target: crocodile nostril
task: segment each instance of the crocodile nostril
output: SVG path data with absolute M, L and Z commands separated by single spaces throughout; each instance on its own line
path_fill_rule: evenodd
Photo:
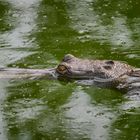
M 114 61 L 110 60 L 109 60 L 104 63 L 112 65 L 114 64 Z

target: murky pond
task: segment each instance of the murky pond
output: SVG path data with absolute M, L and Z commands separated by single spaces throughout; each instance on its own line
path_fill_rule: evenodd
M 65 54 L 70 53 L 78 57 L 84 58 L 101 59 L 112 59 L 124 61 L 136 67 L 140 67 L 140 14 L 139 10 L 140 4 L 139 0 L 79 0 L 0 0 L 0 63 L 1 67 L 39 68 L 48 68 L 55 67 L 60 61 Z M 93 86 L 82 86 L 72 82 L 44 79 L 38 79 L 34 80 L 28 79 L 10 79 L 6 78 L 0 80 L 0 140 L 110 140 L 140 140 L 140 101 L 134 98 L 128 99 L 120 92 L 109 89 L 103 89 Z

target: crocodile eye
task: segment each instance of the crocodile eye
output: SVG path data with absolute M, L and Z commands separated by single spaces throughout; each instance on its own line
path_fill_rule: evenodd
M 57 68 L 57 72 L 63 74 L 67 71 L 67 67 L 64 65 L 59 65 Z

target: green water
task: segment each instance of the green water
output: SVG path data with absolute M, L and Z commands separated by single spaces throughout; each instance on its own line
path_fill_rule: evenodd
M 110 0 L 48 0 L 0 0 L 0 65 L 7 67 L 36 68 L 48 68 L 55 67 L 61 60 L 65 54 L 70 53 L 78 57 L 84 58 L 101 59 L 112 59 L 124 61 L 136 67 L 140 67 L 140 14 L 139 10 L 140 4 L 139 0 L 116 0 L 118 1 Z M 0 140 L 140 140 L 140 101 L 135 99 L 128 99 L 120 92 L 108 89 L 103 89 L 93 86 L 85 86 L 79 85 L 74 82 L 70 82 L 54 80 L 36 80 L 20 79 L 16 80 L 4 79 L 0 79 Z

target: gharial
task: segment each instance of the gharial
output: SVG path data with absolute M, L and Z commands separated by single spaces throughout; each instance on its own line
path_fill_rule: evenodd
M 0 71 L 0 78 L 14 78 L 35 77 L 43 77 L 48 76 L 46 77 L 58 79 L 61 77 L 69 79 L 84 80 L 92 80 L 92 84 L 99 86 L 114 88 L 121 90 L 127 91 L 128 94 L 134 93 L 136 94 L 140 94 L 140 69 L 129 65 L 125 63 L 120 61 L 108 60 L 99 60 L 81 59 L 74 56 L 70 54 L 66 54 L 63 58 L 61 63 L 55 68 L 49 69 L 32 69 L 12 68 L 1 68 Z

